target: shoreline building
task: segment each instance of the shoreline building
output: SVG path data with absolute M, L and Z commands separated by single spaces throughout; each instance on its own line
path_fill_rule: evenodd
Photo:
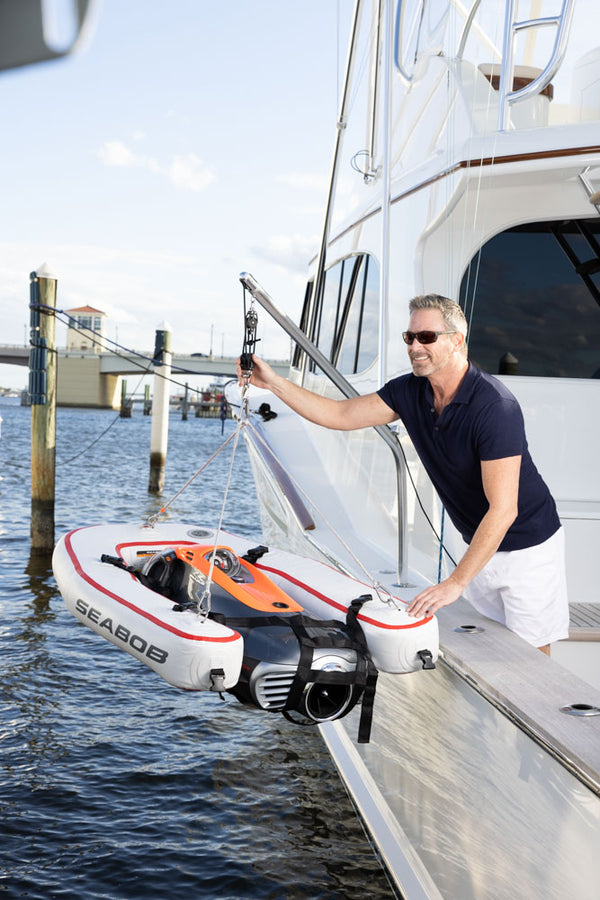
M 87 305 L 64 311 L 69 317 L 66 341 L 66 352 L 59 355 L 57 377 L 57 404 L 61 406 L 110 408 L 117 409 L 120 403 L 120 375 L 111 373 L 101 372 L 101 360 L 105 347 L 103 339 L 106 333 L 106 313 Z
M 102 311 L 88 305 L 64 311 L 69 318 L 66 342 L 66 351 L 80 351 L 100 353 L 103 348 L 102 339 L 105 335 L 105 326 L 106 314 Z M 100 343 L 96 336 L 100 337 Z

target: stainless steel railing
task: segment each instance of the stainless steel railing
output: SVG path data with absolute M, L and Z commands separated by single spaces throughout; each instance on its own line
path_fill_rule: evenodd
M 241 282 L 253 297 L 297 344 L 346 398 L 359 396 L 358 392 L 339 371 L 322 353 L 316 346 L 285 313 L 278 309 L 271 297 L 249 273 L 244 272 L 239 275 Z M 407 550 L 405 536 L 404 513 L 406 506 L 406 463 L 398 439 L 393 431 L 386 425 L 372 426 L 392 452 L 395 468 L 398 525 L 397 530 L 397 583 L 400 587 L 406 583 L 407 561 Z

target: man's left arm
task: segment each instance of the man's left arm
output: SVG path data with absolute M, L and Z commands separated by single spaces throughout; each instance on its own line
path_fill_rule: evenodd
M 460 597 L 465 588 L 486 564 L 497 550 L 518 513 L 518 496 L 521 455 L 481 462 L 481 468 L 483 487 L 489 506 L 477 529 L 467 550 L 451 575 L 438 584 L 427 588 L 415 597 L 406 610 L 409 614 L 418 617 L 435 612 L 439 609 L 450 604 Z

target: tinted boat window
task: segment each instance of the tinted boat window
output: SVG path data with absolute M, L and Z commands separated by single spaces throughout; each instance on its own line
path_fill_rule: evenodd
M 347 266 L 345 259 L 326 271 L 325 278 L 323 302 L 319 311 L 318 328 L 318 336 L 315 342 L 323 354 L 331 361 L 332 355 L 332 349 L 336 334 L 340 311 L 341 293 L 344 280 L 344 270 Z
M 469 354 L 472 361 L 488 372 L 551 377 L 600 378 L 600 219 L 535 223 L 511 229 L 492 238 L 472 261 L 463 278 L 459 300 L 469 322 Z
M 375 261 L 371 256 L 368 268 L 365 274 L 365 281 L 363 289 L 363 298 L 360 329 L 360 340 L 358 346 L 358 358 L 354 372 L 364 371 L 378 356 L 379 306 L 379 270 Z
M 365 272 L 368 268 L 370 261 L 366 256 L 357 259 L 358 271 L 353 272 L 356 282 L 350 303 L 345 304 L 341 326 L 340 340 L 337 350 L 336 366 L 344 374 L 353 374 L 357 371 L 359 347 L 360 349 L 359 337 L 361 333 L 364 284 Z
M 310 299 L 312 292 L 313 282 L 309 281 L 306 287 L 300 323 L 300 330 L 305 334 L 307 334 L 308 328 L 308 319 L 310 307 Z M 292 358 L 292 365 L 297 368 L 301 366 L 302 352 L 298 344 L 295 343 Z
M 345 375 L 357 373 L 364 370 L 375 360 L 378 350 L 379 298 L 379 271 L 376 259 L 366 254 L 360 254 L 341 260 L 326 271 L 323 299 L 315 315 L 312 339 L 328 359 Z M 308 283 L 301 320 L 301 328 L 307 334 L 312 289 L 313 285 Z M 300 366 L 301 355 L 297 348 L 292 361 L 296 368 Z M 310 367 L 314 372 L 315 366 L 311 363 Z

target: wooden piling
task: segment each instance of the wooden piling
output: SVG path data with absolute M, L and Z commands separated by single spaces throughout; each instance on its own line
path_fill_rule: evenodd
M 185 384 L 185 391 L 181 407 L 182 417 L 182 421 L 187 421 L 188 415 L 189 400 L 188 399 L 188 381 Z
M 155 369 L 151 429 L 149 493 L 161 493 L 164 487 L 164 478 L 167 454 L 169 415 L 169 394 L 172 356 L 171 349 L 171 330 L 164 322 L 163 327 L 156 331 L 156 337 L 154 359 Z
M 120 418 L 131 418 L 133 402 L 127 395 L 127 383 L 124 378 L 121 383 L 121 391 L 120 414 Z
M 32 272 L 30 277 L 32 314 L 30 366 L 31 420 L 31 521 L 30 525 L 31 555 L 50 554 L 54 547 L 55 467 L 56 431 L 56 373 L 55 318 L 57 279 L 53 276 L 47 275 L 41 268 L 40 273 Z

